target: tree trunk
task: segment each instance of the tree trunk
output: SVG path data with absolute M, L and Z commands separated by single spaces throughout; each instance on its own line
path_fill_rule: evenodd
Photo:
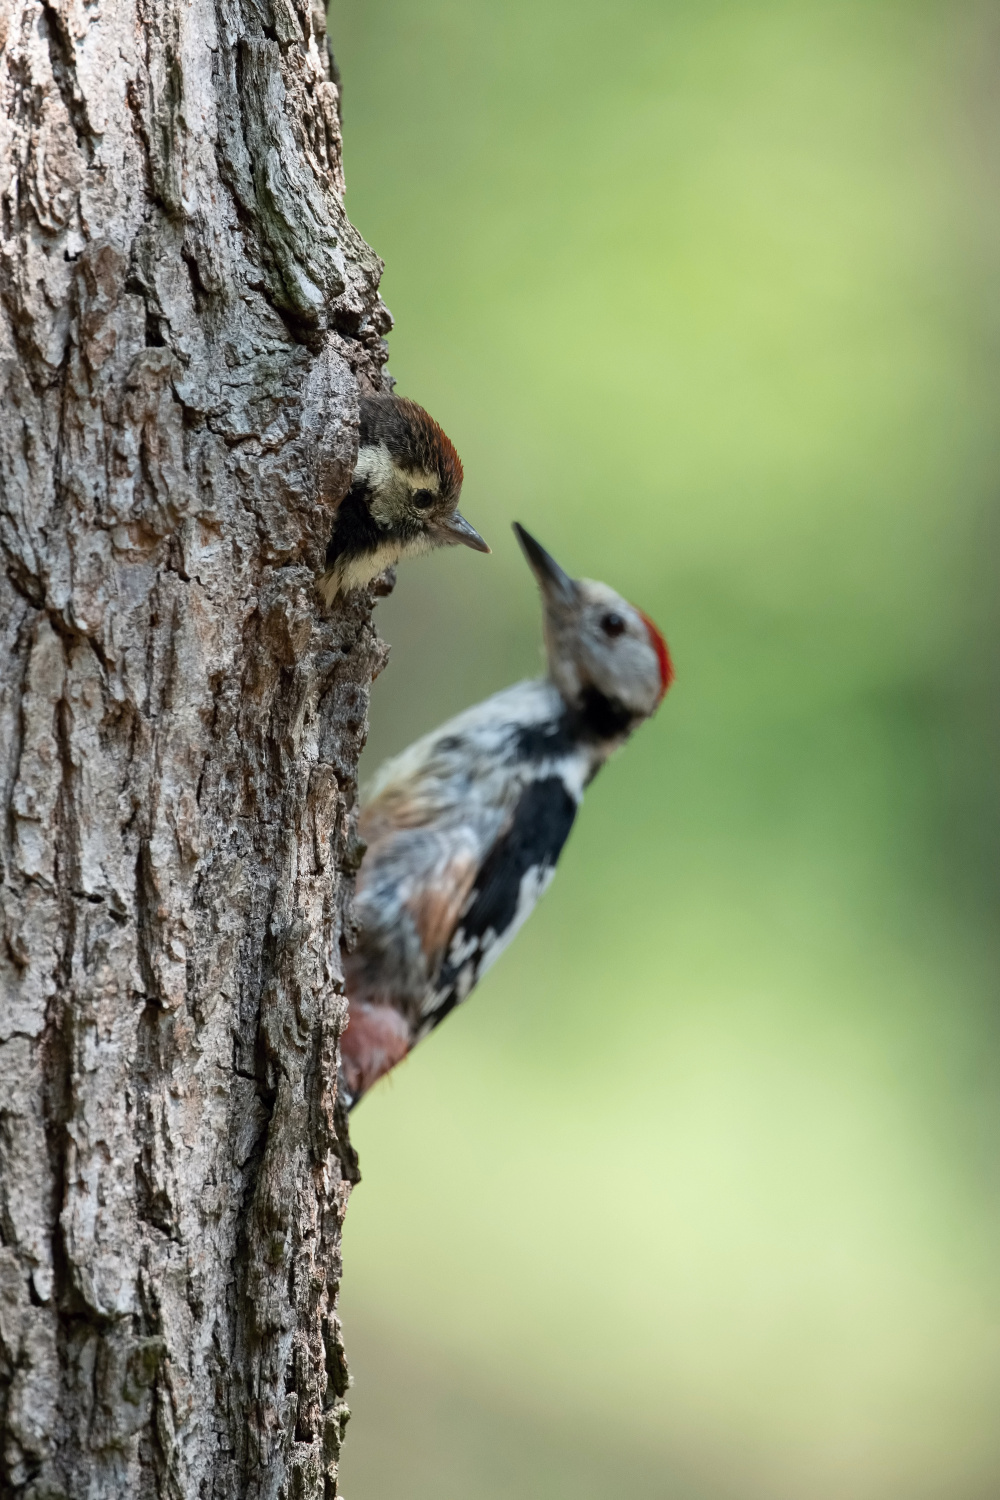
M 354 833 L 355 780 L 372 677 L 384 660 L 364 597 L 320 619 L 313 583 L 355 458 L 358 384 L 379 390 L 388 317 L 376 294 L 381 265 L 344 217 L 338 103 L 318 0 L 0 0 L 0 809 L 0 1492 L 4 1496 L 328 1497 L 335 1494 L 347 1374 L 335 1311 L 341 1224 L 356 1165 L 336 1096 L 338 1037 L 344 1016 L 338 945 L 359 851 Z

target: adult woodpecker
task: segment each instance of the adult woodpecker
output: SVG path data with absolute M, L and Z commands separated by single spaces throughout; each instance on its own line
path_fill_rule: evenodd
M 487 554 L 491 548 L 457 510 L 464 473 L 458 453 L 440 426 L 416 403 L 393 395 L 361 396 L 358 458 L 349 491 L 338 508 L 319 591 L 327 607 L 339 594 L 363 586 L 401 558 L 460 543 Z
M 368 847 L 359 874 L 355 906 L 357 942 L 343 958 L 350 1019 L 341 1040 L 344 1091 L 349 1108 L 463 1000 L 523 924 L 550 880 L 587 786 L 604 762 L 658 706 L 674 677 L 666 642 L 652 621 L 603 583 L 571 579 L 522 526 L 513 526 L 541 591 L 548 676 L 518 683 L 454 718 L 383 766 L 358 824 Z

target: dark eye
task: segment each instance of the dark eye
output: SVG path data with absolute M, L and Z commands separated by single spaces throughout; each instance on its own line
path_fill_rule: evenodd
M 433 492 L 427 489 L 415 491 L 412 497 L 413 504 L 418 508 L 422 509 L 426 509 L 432 506 L 435 502 L 437 497 Z
M 613 638 L 621 635 L 626 630 L 626 622 L 620 615 L 614 612 L 609 612 L 603 616 L 600 622 L 603 632 L 608 636 Z

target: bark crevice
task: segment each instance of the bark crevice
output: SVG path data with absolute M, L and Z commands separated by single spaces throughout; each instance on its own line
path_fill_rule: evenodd
M 52 74 L 60 93 L 69 120 L 75 132 L 78 143 L 92 156 L 94 131 L 87 115 L 86 102 L 78 87 L 73 44 L 64 16 L 51 0 L 42 0 L 42 8 Z

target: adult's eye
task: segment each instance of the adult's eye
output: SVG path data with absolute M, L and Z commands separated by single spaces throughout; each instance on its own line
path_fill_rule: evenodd
M 621 635 L 626 630 L 626 623 L 622 616 L 615 612 L 609 612 L 603 616 L 600 622 L 602 629 L 606 635 L 613 638 Z
M 412 497 L 415 506 L 421 509 L 426 509 L 430 507 L 434 504 L 437 497 L 433 492 L 427 489 L 415 491 Z

